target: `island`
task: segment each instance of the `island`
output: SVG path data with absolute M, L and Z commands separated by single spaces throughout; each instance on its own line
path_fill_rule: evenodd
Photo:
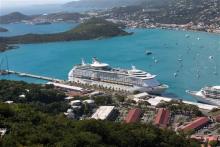
M 104 20 L 106 19 L 96 18 L 92 18 L 85 21 L 76 27 L 70 30 L 64 32 L 51 34 L 27 34 L 18 36 L 6 37 L 0 37 L 0 46 L 11 45 L 18 44 L 39 43 L 50 42 L 65 41 L 86 40 L 95 39 L 99 39 L 111 37 L 128 35 L 132 34 L 125 31 L 118 25 L 114 23 Z M 8 49 L 6 48 L 0 48 L 3 51 Z M 5 44 L 6 45 L 1 45 L 1 44 Z
M 0 32 L 8 32 L 8 29 L 1 27 L 0 28 Z
M 11 12 L 13 13 L 8 13 L 10 14 L 0 16 L 0 24 L 20 23 L 25 22 L 23 23 L 33 24 L 45 22 L 52 23 L 56 22 L 71 21 L 78 22 L 83 18 L 88 17 L 88 15 L 75 12 L 61 12 L 46 14 L 48 13 L 40 14 L 30 15 L 26 15 L 22 13 L 18 12 Z
M 6 15 L 0 16 L 0 23 L 3 24 L 13 23 L 20 22 L 25 20 L 29 20 L 33 17 L 32 16 L 28 16 L 23 14 L 19 12 L 14 12 Z

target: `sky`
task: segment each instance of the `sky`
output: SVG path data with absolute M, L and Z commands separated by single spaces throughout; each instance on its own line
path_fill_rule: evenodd
M 18 7 L 20 7 L 32 5 L 50 4 L 60 4 L 65 3 L 71 1 L 75 1 L 73 0 L 0 0 L 0 7 L 3 8 Z

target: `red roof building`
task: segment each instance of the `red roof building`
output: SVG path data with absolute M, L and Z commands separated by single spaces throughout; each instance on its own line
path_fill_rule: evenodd
M 184 131 L 195 130 L 197 130 L 206 125 L 209 123 L 209 118 L 207 117 L 200 117 L 195 120 L 191 122 L 185 126 L 184 125 L 181 129 Z
M 154 119 L 154 124 L 160 126 L 158 127 L 166 128 L 169 123 L 169 121 L 170 111 L 164 108 L 160 108 L 157 113 L 156 116 L 155 121 Z
M 142 113 L 141 109 L 137 108 L 129 110 L 128 114 L 125 119 L 124 121 L 127 123 L 135 123 L 139 121 Z
M 215 117 L 216 122 L 220 122 L 220 115 L 219 115 Z

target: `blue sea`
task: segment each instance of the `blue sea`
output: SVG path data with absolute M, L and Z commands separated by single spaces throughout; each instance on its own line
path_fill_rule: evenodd
M 13 70 L 58 78 L 63 79 L 67 79 L 67 74 L 74 64 L 80 63 L 82 57 L 89 63 L 92 57 L 96 57 L 114 67 L 131 68 L 131 65 L 135 65 L 137 68 L 145 70 L 153 74 L 157 75 L 157 79 L 162 83 L 169 85 L 169 88 L 166 95 L 177 97 L 187 100 L 196 101 L 192 97 L 185 93 L 186 89 L 193 90 L 197 90 L 207 85 L 220 85 L 220 35 L 202 32 L 196 32 L 175 30 L 155 29 L 129 29 L 127 30 L 134 33 L 134 35 L 98 40 L 63 42 L 19 45 L 18 49 L 11 50 L 6 52 L 0 53 L 0 59 L 4 59 L 7 57 L 9 62 L 9 68 Z M 12 24 L 4 27 L 8 28 L 11 32 L 5 35 L 14 35 L 28 33 L 28 32 L 49 33 L 64 31 L 76 26 L 76 24 L 57 23 L 59 24 L 56 24 L 40 26 L 36 26 L 21 24 Z M 14 80 L 24 80 L 30 82 L 45 82 L 39 80 L 27 78 L 20 78 L 13 75 L 2 77 Z M 145 55 L 145 50 L 151 51 L 153 55 Z M 6 59 L 2 61 L 6 64 Z M 156 59 L 158 62 L 154 63 Z

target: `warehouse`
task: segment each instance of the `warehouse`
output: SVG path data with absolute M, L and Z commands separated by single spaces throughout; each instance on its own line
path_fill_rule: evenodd
M 167 127 L 169 123 L 170 111 L 164 108 L 160 108 L 157 113 L 155 119 L 154 124 L 160 127 L 165 128 Z
M 114 110 L 115 106 L 100 106 L 96 111 L 91 117 L 92 119 L 101 120 L 107 120 L 105 119 L 109 120 L 114 117 L 114 113 L 115 115 Z
M 125 123 L 135 123 L 139 121 L 142 113 L 141 109 L 137 108 L 129 110 L 128 114 L 125 119 Z
M 209 123 L 209 118 L 207 117 L 200 117 L 196 119 L 188 124 L 184 126 L 181 126 L 180 129 L 184 131 L 188 131 L 193 130 L 197 131 L 198 130 L 205 126 Z

